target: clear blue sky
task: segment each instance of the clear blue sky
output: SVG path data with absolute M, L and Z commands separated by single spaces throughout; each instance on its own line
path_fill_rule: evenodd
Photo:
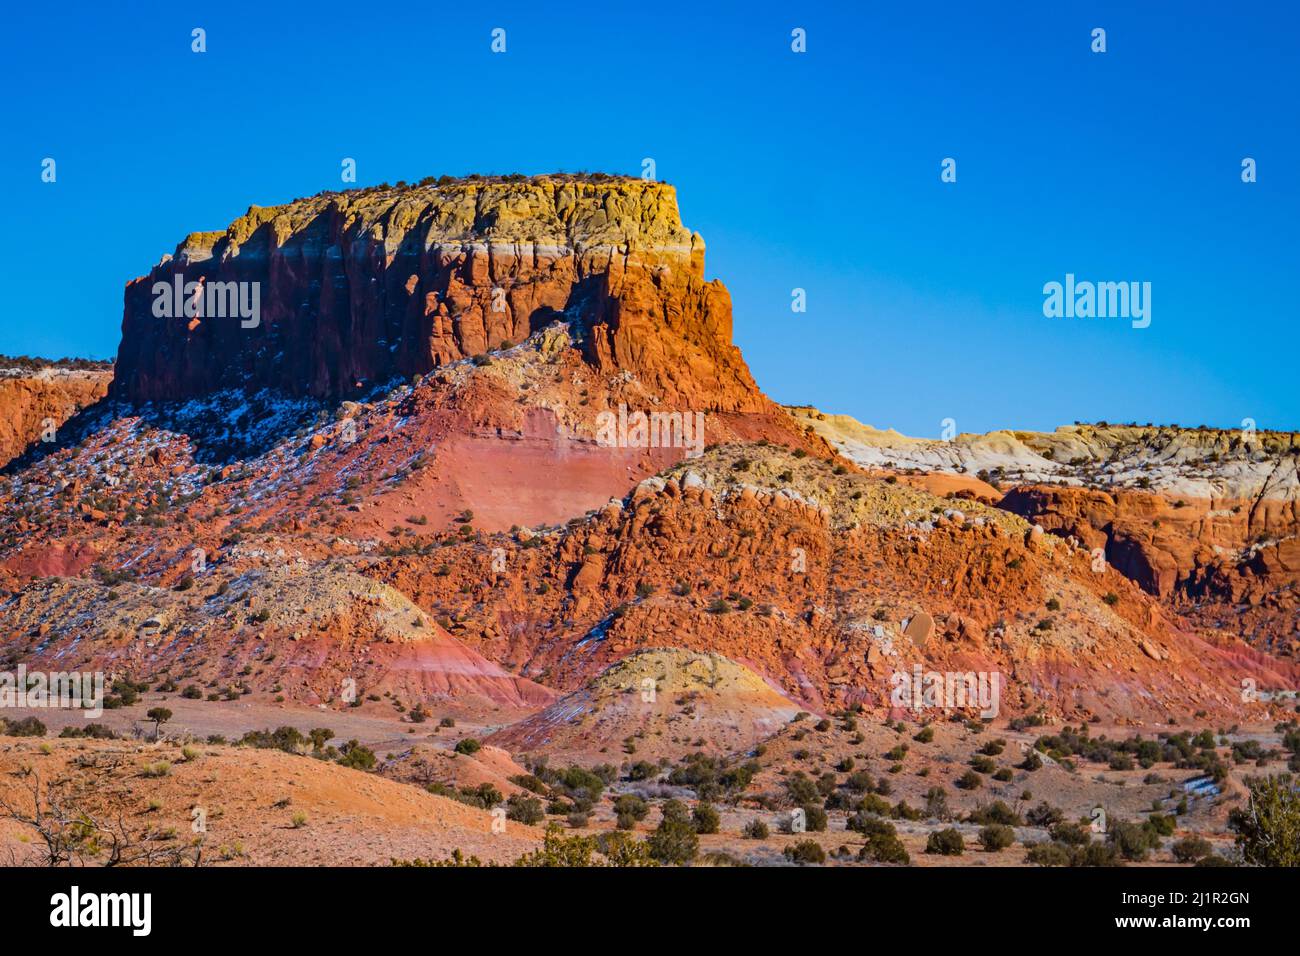
M 535 3 L 371 5 L 326 3 L 28 4 L 5 9 L 0 61 L 8 89 L 0 163 L 7 215 L 0 236 L 0 352 L 112 356 L 120 333 L 122 289 L 192 230 L 221 228 L 246 209 L 338 187 L 341 158 L 357 158 L 359 186 L 428 175 L 589 169 L 638 174 L 645 156 L 677 187 L 684 221 L 707 239 L 709 272 L 732 290 L 736 339 L 768 394 L 929 436 L 950 416 L 966 431 L 1104 419 L 1300 428 L 1296 281 L 1300 279 L 1300 15 L 1291 4 L 1114 3 L 734 4 L 656 2 L 557 7 Z M 1042 285 L 1070 271 L 1082 278 L 1152 282 L 1152 325 L 1140 331 L 1119 320 L 1044 319 Z M 190 53 L 190 29 L 207 29 L 208 53 Z M 489 52 L 491 28 L 507 29 L 507 54 Z M 790 52 L 791 28 L 807 29 L 808 53 Z M 1107 29 L 1107 53 L 1090 53 L 1091 28 Z M 940 183 L 942 158 L 957 159 L 958 183 Z M 57 184 L 40 183 L 40 161 L 57 159 Z M 1244 156 L 1258 160 L 1258 183 L 1240 182 Z M 791 288 L 807 289 L 808 312 L 791 313 Z

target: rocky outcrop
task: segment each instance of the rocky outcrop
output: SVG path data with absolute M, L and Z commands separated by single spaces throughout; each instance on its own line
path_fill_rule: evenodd
M 1241 715 L 1240 679 L 1252 675 L 1264 687 L 1293 686 L 1297 670 L 1229 639 L 1206 640 L 1191 633 L 1112 567 L 1093 572 L 1089 551 L 1033 529 L 1018 517 L 973 500 L 956 510 L 924 491 L 859 475 L 779 450 L 721 447 L 637 486 L 631 494 L 566 529 L 501 543 L 495 572 L 481 546 L 452 544 L 432 554 L 395 556 L 364 572 L 391 583 L 422 607 L 445 615 L 452 634 L 489 657 L 554 688 L 578 692 L 604 670 L 638 651 L 668 646 L 724 656 L 753 671 L 803 708 L 825 712 L 847 706 L 887 707 L 893 675 L 919 664 L 938 671 L 1000 673 L 1004 714 L 1042 712 L 1063 718 L 1163 719 L 1183 709 Z M 518 746 L 542 746 L 568 731 L 551 721 Z M 580 694 L 555 709 L 580 725 L 590 706 Z M 599 723 L 594 715 L 582 735 L 589 738 Z
M 983 476 L 1003 484 L 1059 483 L 1079 487 L 1157 491 L 1173 498 L 1293 500 L 1300 496 L 1300 476 L 1296 464 L 1300 451 L 1300 433 L 1234 429 L 1182 428 L 1177 426 L 1089 424 L 1064 425 L 1051 432 L 1001 430 L 982 434 L 956 433 L 948 439 L 911 437 L 860 423 L 850 416 L 827 414 L 805 405 L 786 408 L 795 420 L 822 437 L 846 457 L 865 467 L 880 467 Z
M 730 299 L 722 283 L 703 279 L 704 241 L 681 225 L 672 186 L 617 177 L 548 176 L 458 180 L 436 184 L 327 193 L 275 207 L 253 207 L 222 232 L 194 233 L 148 274 L 127 286 L 115 397 L 135 402 L 184 400 L 225 387 L 270 387 L 294 394 L 335 399 L 516 343 L 557 320 L 569 322 L 588 362 L 602 373 L 635 377 L 665 403 L 702 410 L 743 411 L 767 407 L 731 338 Z M 157 317 L 177 280 L 198 283 L 197 297 L 207 303 L 218 283 L 244 283 L 233 288 L 258 315 Z
M 57 437 L 58 428 L 77 412 L 103 398 L 113 377 L 112 369 L 67 369 L 52 366 L 40 369 L 0 369 L 0 468 L 16 458 L 45 434 Z
M 785 727 L 802 709 L 749 669 L 718 654 L 693 652 L 674 647 L 633 651 L 582 687 L 537 713 L 491 736 L 488 741 L 516 752 L 598 760 L 611 741 L 639 740 L 636 752 L 639 759 L 654 759 L 680 752 L 674 735 L 708 739 L 709 745 L 726 752 L 745 749 Z
M 1077 423 L 1047 432 L 1006 431 L 955 435 L 949 440 L 913 438 L 804 406 L 786 409 L 792 416 L 862 467 L 897 472 L 896 481 L 926 485 L 936 492 L 980 498 L 995 485 L 1003 490 L 1000 506 L 1091 551 L 1101 549 L 1106 562 L 1197 626 L 1238 635 L 1283 657 L 1300 655 L 1300 432 Z M 939 481 L 962 483 L 943 490 L 934 483 Z
M 55 578 L 31 584 L 15 595 L 6 609 L 6 624 L 13 632 L 40 635 L 42 647 L 27 660 L 33 669 L 44 664 L 154 676 L 185 659 L 189 676 L 228 688 L 233 683 L 258 691 L 283 694 L 302 702 L 350 705 L 357 694 L 389 691 L 411 700 L 480 701 L 496 707 L 527 708 L 549 704 L 556 694 L 528 679 L 509 673 L 448 635 L 399 592 L 348 571 L 321 564 L 278 561 L 265 570 L 222 576 L 223 584 L 200 596 L 202 585 L 169 591 L 119 582 L 112 588 L 77 578 Z
M 1208 627 L 1227 630 L 1283 656 L 1300 656 L 1300 508 L 1295 499 L 1261 497 L 1251 500 L 1173 498 L 1147 491 L 1089 489 L 1038 485 L 1012 488 L 1000 505 L 1062 537 L 1073 537 L 1090 550 L 1101 549 L 1108 563 L 1148 591 Z

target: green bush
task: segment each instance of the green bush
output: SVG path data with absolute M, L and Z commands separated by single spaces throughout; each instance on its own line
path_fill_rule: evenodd
M 981 829 L 978 839 L 982 847 L 989 852 L 998 852 L 1013 845 L 1015 837 L 1014 830 L 1009 826 L 1001 824 L 991 824 Z
M 828 825 L 828 815 L 820 805 L 810 804 L 802 808 L 805 815 L 805 826 L 807 832 L 825 832 Z
M 1107 834 L 1109 842 L 1124 859 L 1135 862 L 1145 860 L 1149 851 L 1159 846 L 1159 835 L 1152 827 L 1128 821 L 1112 821 Z
M 1192 863 L 1210 855 L 1213 851 L 1211 844 L 1203 838 L 1198 836 L 1188 836 L 1172 844 L 1171 851 L 1174 861 L 1185 864 Z
M 1041 866 L 1068 866 L 1070 862 L 1070 854 L 1067 848 L 1055 843 L 1040 843 L 1029 846 L 1025 862 Z
M 784 848 L 783 853 L 786 858 L 799 865 L 810 864 L 823 864 L 826 859 L 826 854 L 819 844 L 811 840 L 803 840 Z
M 1042 801 L 1037 806 L 1028 811 L 1026 818 L 1029 825 L 1037 827 L 1050 827 L 1062 821 L 1064 817 L 1062 810 Z
M 720 813 L 709 803 L 700 803 L 694 809 L 692 815 L 692 822 L 697 833 L 702 834 L 715 834 L 719 832 L 720 826 Z
M 341 749 L 342 754 L 338 761 L 342 765 L 353 769 L 364 770 L 373 769 L 377 762 L 376 754 L 369 748 L 361 745 L 354 739 L 345 744 Z
M 770 836 L 770 829 L 767 823 L 760 819 L 756 818 L 746 823 L 741 832 L 744 837 L 749 839 L 764 840 Z
M 927 819 L 947 820 L 951 819 L 952 815 L 946 791 L 939 787 L 932 787 L 927 791 L 924 812 Z
M 646 842 L 649 855 L 661 864 L 680 865 L 690 862 L 698 854 L 698 837 L 692 823 L 673 814 L 665 816 Z
M 1017 813 L 1002 800 L 996 800 L 989 804 L 981 805 L 971 812 L 967 818 L 968 822 L 985 825 L 1001 824 L 1011 826 L 1021 825 L 1021 819 Z
M 953 828 L 949 828 L 933 832 L 928 836 L 925 853 L 950 856 L 963 854 L 965 847 L 964 840 L 960 832 Z
M 866 839 L 865 845 L 859 852 L 859 859 L 883 863 L 910 864 L 910 857 L 897 835 L 895 827 L 886 821 L 873 817 L 866 816 L 857 818 L 849 829 L 862 833 Z
M 0 718 L 0 732 L 7 736 L 20 737 L 44 737 L 47 732 L 47 726 L 33 715 L 16 720 L 9 720 Z
M 786 786 L 789 797 L 797 805 L 806 805 L 821 800 L 822 796 L 815 782 L 802 772 L 798 771 L 786 779 Z
M 508 819 L 528 825 L 536 825 L 544 819 L 544 813 L 541 801 L 535 797 L 527 796 L 520 793 L 515 793 L 507 800 L 506 815 Z
M 1253 777 L 1245 779 L 1250 794 L 1246 807 L 1231 810 L 1227 824 L 1236 835 L 1236 842 L 1247 864 L 1274 867 L 1300 867 L 1300 794 L 1293 788 L 1293 777 L 1286 773 L 1260 778 Z
M 1049 834 L 1054 841 L 1071 846 L 1081 846 L 1090 842 L 1091 838 L 1089 830 L 1077 822 L 1061 821 L 1049 826 Z
M 690 808 L 682 801 L 674 798 L 665 801 L 660 807 L 661 821 L 691 824 L 691 817 Z
M 626 830 L 634 828 L 635 824 L 645 818 L 649 812 L 649 806 L 644 799 L 634 794 L 621 794 L 614 802 L 614 810 L 616 817 L 616 824 L 619 829 Z

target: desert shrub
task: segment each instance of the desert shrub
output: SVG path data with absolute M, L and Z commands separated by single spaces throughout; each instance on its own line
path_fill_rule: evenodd
M 981 845 L 987 852 L 998 852 L 1013 845 L 1015 837 L 1014 830 L 1009 826 L 1001 824 L 992 824 L 982 828 L 978 838 Z
M 490 783 L 485 782 L 477 787 L 465 787 L 456 792 L 455 798 L 464 803 L 483 809 L 490 809 L 501 803 L 504 799 L 504 794 Z
M 672 822 L 687 823 L 691 822 L 690 808 L 682 801 L 674 798 L 665 801 L 660 808 L 661 820 Z
M 847 829 L 860 833 L 865 837 L 866 843 L 859 852 L 859 859 L 870 860 L 877 862 L 906 864 L 910 863 L 910 857 L 899 839 L 895 828 L 892 824 L 877 817 L 866 815 L 859 815 L 850 821 Z
M 1028 811 L 1026 818 L 1029 825 L 1037 827 L 1050 827 L 1061 822 L 1065 817 L 1061 810 L 1042 801 L 1035 807 Z
M 614 814 L 619 830 L 630 830 L 650 814 L 650 805 L 643 800 L 634 793 L 621 793 L 614 802 Z
M 923 819 L 925 815 L 921 810 L 913 808 L 904 800 L 900 800 L 894 807 L 891 812 L 890 816 L 896 819 L 915 821 Z
M 817 779 L 816 784 L 819 796 L 824 797 L 830 796 L 835 790 L 837 786 L 837 779 L 835 774 L 831 772 L 825 772 Z
M 962 776 L 955 781 L 955 786 L 964 790 L 972 790 L 977 789 L 982 786 L 982 779 L 979 774 L 972 770 L 967 770 Z
M 855 808 L 857 811 L 884 816 L 889 816 L 892 812 L 892 807 L 886 800 L 875 794 L 867 794 L 857 801 Z
M 1154 828 L 1129 821 L 1112 821 L 1107 834 L 1109 842 L 1125 860 L 1141 861 L 1146 859 L 1149 851 L 1159 845 L 1159 837 Z
M 1212 845 L 1203 838 L 1198 836 L 1187 836 L 1172 845 L 1171 852 L 1175 861 L 1181 863 L 1192 863 L 1212 854 Z
M 849 789 L 856 792 L 863 793 L 873 790 L 875 783 L 871 775 L 866 770 L 861 770 L 850 773 L 845 782 L 845 786 Z
M 755 818 L 744 825 L 741 832 L 744 837 L 749 839 L 764 840 L 770 836 L 770 829 L 766 822 L 760 819 Z
M 970 762 L 972 768 L 979 773 L 984 774 L 992 774 L 997 768 L 995 763 L 991 758 L 978 754 L 973 756 Z
M 786 858 L 799 865 L 824 863 L 827 855 L 819 844 L 811 840 L 803 840 L 784 848 L 783 853 Z
M 510 782 L 539 795 L 545 795 L 548 791 L 547 785 L 539 778 L 533 774 L 520 774 L 509 777 Z
M 821 794 L 815 782 L 800 770 L 786 779 L 786 787 L 789 798 L 797 805 L 805 805 L 821 800 Z
M 810 804 L 803 807 L 805 818 L 806 832 L 823 832 L 827 829 L 828 821 L 828 816 L 826 812 L 820 805 Z
M 641 781 L 655 779 L 659 774 L 659 768 L 654 764 L 643 760 L 635 763 L 628 769 L 627 779 L 630 781 Z
M 63 728 L 58 737 L 63 738 L 85 738 L 114 740 L 120 738 L 116 732 L 102 724 L 92 722 L 80 727 L 70 725 Z
M 1100 842 L 1090 842 L 1081 847 L 1072 848 L 1070 856 L 1070 865 L 1076 867 L 1106 867 L 1122 865 L 1115 844 Z
M 726 793 L 735 793 L 745 790 L 750 784 L 761 768 L 759 763 L 755 760 L 751 760 L 724 769 L 719 776 L 719 784 Z
M 1228 825 L 1236 835 L 1236 841 L 1246 864 L 1275 867 L 1300 867 L 1300 794 L 1294 788 L 1291 774 L 1279 774 L 1261 778 L 1253 777 L 1246 779 L 1249 795 L 1247 806 L 1230 811 Z
M 634 828 L 635 824 L 645 818 L 649 812 L 649 806 L 644 799 L 634 794 L 621 794 L 614 802 L 614 809 L 618 828 L 625 830 Z
M 590 816 L 589 812 L 574 810 L 567 814 L 567 822 L 570 827 L 574 829 L 580 829 L 586 827 L 589 821 Z
M 47 732 L 47 726 L 33 715 L 15 720 L 0 718 L 0 732 L 7 736 L 20 737 L 44 737 Z
M 296 728 L 289 726 L 282 726 L 273 731 L 264 730 L 247 732 L 236 742 L 236 746 L 252 747 L 258 749 L 276 749 L 291 753 L 297 753 L 306 746 L 307 738 Z
M 1165 837 L 1172 836 L 1176 829 L 1176 816 L 1171 814 L 1151 813 L 1144 824 L 1153 829 L 1158 836 Z
M 354 739 L 343 745 L 338 763 L 344 766 L 360 770 L 368 770 L 373 769 L 377 762 L 376 754 L 369 748 L 362 745 Z
M 1053 843 L 1040 843 L 1029 846 L 1025 862 L 1041 866 L 1068 866 L 1070 862 L 1070 854 L 1067 848 L 1059 844 Z
M 947 820 L 951 819 L 952 815 L 946 791 L 939 787 L 931 787 L 925 795 L 926 802 L 924 812 L 927 819 Z
M 594 854 L 597 848 L 597 841 L 590 837 L 578 836 L 565 836 L 557 824 L 551 824 L 547 828 L 541 848 L 531 851 L 516 859 L 512 865 L 516 867 L 554 868 L 567 867 L 585 867 L 595 865 Z M 468 865 L 481 865 L 476 858 L 470 858 L 473 862 Z M 457 857 L 461 851 L 456 851 Z
M 541 802 L 538 798 L 515 793 L 506 801 L 506 815 L 508 819 L 529 825 L 535 825 L 541 822 L 545 816 Z
M 647 849 L 650 856 L 661 864 L 680 865 L 690 862 L 698 854 L 698 837 L 694 828 L 689 819 L 683 819 L 675 813 L 671 815 L 666 814 L 647 841 Z
M 454 748 L 455 753 L 465 755 L 472 755 L 478 752 L 481 748 L 481 744 L 476 738 L 466 737 L 457 742 Z
M 943 830 L 933 832 L 928 836 L 925 852 L 929 854 L 933 854 L 949 856 L 954 855 L 962 855 L 965 848 L 964 839 L 959 831 L 953 828 L 948 828 Z
M 985 825 L 991 825 L 998 824 L 1012 826 L 1019 826 L 1022 821 L 1018 814 L 1002 800 L 996 800 L 989 804 L 981 805 L 969 814 L 968 822 Z
M 1036 749 L 1030 749 L 1021 763 L 1017 765 L 1017 768 L 1030 772 L 1036 771 L 1042 767 L 1044 761 Z
M 610 765 L 600 765 L 589 770 L 575 765 L 558 772 L 541 767 L 538 772 L 559 794 L 568 798 L 583 807 L 588 807 L 598 801 L 605 788 L 607 778 L 611 782 L 617 777 L 617 770 Z
M 1079 823 L 1070 821 L 1061 821 L 1049 826 L 1049 834 L 1054 841 L 1071 846 L 1080 846 L 1088 843 L 1092 839 L 1089 830 Z
M 699 803 L 692 812 L 692 822 L 697 834 L 715 834 L 719 832 L 720 826 L 720 814 L 710 803 Z

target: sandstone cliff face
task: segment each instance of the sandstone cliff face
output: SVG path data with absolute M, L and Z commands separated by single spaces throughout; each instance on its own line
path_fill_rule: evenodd
M 459 180 L 448 185 L 383 188 L 324 194 L 271 208 L 253 207 L 223 232 L 192 234 L 150 274 L 127 285 L 115 397 L 133 401 L 184 400 L 225 387 L 272 387 L 294 394 L 334 399 L 392 379 L 420 373 L 524 339 L 560 318 L 571 323 L 588 361 L 601 371 L 634 376 L 665 401 L 706 410 L 745 411 L 767 406 L 731 341 L 730 297 L 720 282 L 703 280 L 703 241 L 681 226 L 673 187 L 640 179 L 559 177 L 524 180 Z M 155 285 L 178 276 L 185 282 L 258 282 L 260 311 L 256 328 L 236 317 L 154 317 Z
M 1106 424 L 1064 426 L 1050 433 L 1015 431 L 955 435 L 952 440 L 918 439 L 864 425 L 847 416 L 825 414 L 810 406 L 786 409 L 848 458 L 867 468 L 904 469 L 899 481 L 932 482 L 938 477 L 965 482 L 970 493 L 980 498 L 979 475 L 1006 490 L 999 505 L 1061 537 L 1072 538 L 1089 549 L 1103 549 L 1108 564 L 1169 605 L 1195 626 L 1234 634 L 1282 656 L 1300 657 L 1300 433 Z
M 77 412 L 104 397 L 113 376 L 112 370 L 71 370 L 52 367 L 36 371 L 0 371 L 0 468 L 10 462 L 40 438 L 47 425 L 52 423 L 55 430 Z
M 1087 549 L 1102 548 L 1110 564 L 1150 593 L 1159 596 L 1205 626 L 1237 634 L 1282 656 L 1300 656 L 1300 508 L 1294 498 L 1218 499 L 1172 499 L 1152 492 L 1035 486 L 1012 488 L 1000 505 L 1059 535 L 1076 537 Z
M 884 482 L 770 448 L 721 447 L 639 485 L 628 497 L 561 531 L 522 534 L 505 544 L 495 572 L 488 554 L 474 543 L 452 544 L 430 554 L 393 556 L 366 569 L 445 621 L 453 634 L 487 656 L 555 688 L 577 692 L 606 668 L 638 652 L 668 646 L 724 656 L 759 675 L 800 706 L 824 712 L 857 703 L 874 709 L 888 706 L 891 675 L 920 661 L 937 670 L 998 671 L 1003 676 L 1002 705 L 1008 713 L 1043 712 L 1073 720 L 1101 714 L 1120 719 L 1148 720 L 1187 705 L 1224 715 L 1240 711 L 1240 676 L 1254 674 L 1263 686 L 1292 686 L 1296 670 L 1216 634 L 1212 640 L 1193 635 L 1113 568 L 1095 574 L 1087 551 L 1050 535 L 1035 535 L 1022 519 L 978 502 L 964 502 L 962 511 L 920 489 Z M 516 745 L 570 745 L 545 718 Z M 591 699 L 580 693 L 566 703 L 585 713 Z M 909 626 L 916 620 L 929 621 L 928 641 Z

